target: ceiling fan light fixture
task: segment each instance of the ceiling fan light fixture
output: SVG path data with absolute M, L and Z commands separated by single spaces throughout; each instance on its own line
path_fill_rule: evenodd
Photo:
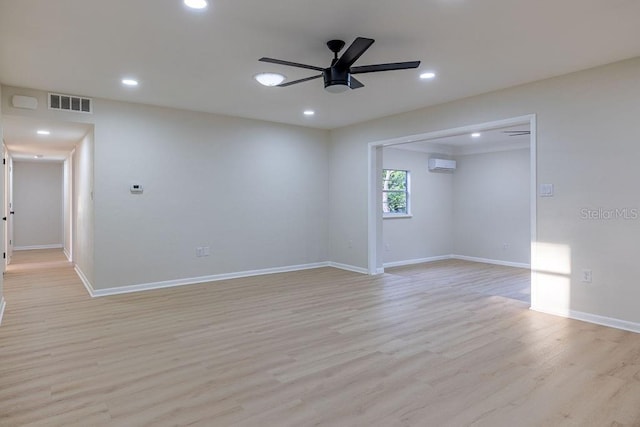
M 333 67 L 323 70 L 324 84 L 325 90 L 331 93 L 341 93 L 346 91 L 349 89 L 350 75 L 348 70 L 339 70 Z
M 325 90 L 330 93 L 334 93 L 334 94 L 338 93 L 342 93 L 348 90 L 349 86 L 343 83 L 333 83 L 333 84 L 325 86 Z
M 269 87 L 277 86 L 283 82 L 287 78 L 283 75 L 278 73 L 259 73 L 254 76 L 255 80 L 262 85 Z

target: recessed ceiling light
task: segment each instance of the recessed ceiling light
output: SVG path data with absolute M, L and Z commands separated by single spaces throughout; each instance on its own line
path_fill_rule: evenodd
M 39 135 L 50 135 L 50 131 L 48 130 L 38 130 L 37 133 Z
M 479 138 L 481 135 L 481 133 L 477 132 L 476 133 L 472 133 L 471 136 L 471 137 L 475 138 Z
M 277 73 L 258 73 L 253 78 L 261 84 L 265 86 L 271 87 L 279 85 L 281 83 L 285 80 L 285 76 L 281 74 Z
M 316 113 L 312 110 L 306 110 L 302 113 L 306 116 L 312 116 Z
M 435 78 L 436 74 L 433 72 L 427 72 L 420 74 L 420 78 L 423 79 L 431 79 Z
M 138 84 L 139 84 L 137 80 L 128 78 L 126 78 L 121 81 L 123 85 L 133 87 L 138 86 Z
M 184 4 L 190 8 L 195 9 L 204 9 L 208 6 L 208 2 L 205 0 L 184 0 Z

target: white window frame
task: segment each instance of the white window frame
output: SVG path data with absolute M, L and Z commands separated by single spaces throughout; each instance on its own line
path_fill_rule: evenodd
M 406 189 L 404 192 L 406 195 L 406 202 L 407 206 L 406 213 L 387 213 L 383 211 L 383 219 L 406 218 L 412 218 L 411 209 L 411 174 L 409 170 L 401 169 L 387 168 L 383 168 L 383 171 L 391 170 L 392 171 L 401 171 L 406 173 Z M 384 200 L 384 193 L 395 192 L 403 192 L 400 190 L 386 190 L 385 191 L 383 187 L 380 197 Z

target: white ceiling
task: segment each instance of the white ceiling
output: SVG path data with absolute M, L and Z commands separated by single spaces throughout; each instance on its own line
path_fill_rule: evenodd
M 530 146 L 530 135 L 526 135 L 510 134 L 511 131 L 530 131 L 530 127 L 527 123 L 522 125 L 510 126 L 491 129 L 478 129 L 479 137 L 474 138 L 471 133 L 465 133 L 421 141 L 400 144 L 391 146 L 391 148 L 432 153 L 455 155 L 461 155 L 500 151 L 504 151 L 525 148 Z
M 210 7 L 201 13 L 186 9 L 180 0 L 0 0 L 0 83 L 72 94 L 137 102 L 322 128 L 334 128 L 566 73 L 640 55 L 640 0 L 419 0 L 378 1 L 364 0 L 210 0 Z M 366 87 L 340 94 L 325 93 L 321 79 L 285 88 L 268 88 L 258 85 L 251 77 L 261 71 L 278 71 L 293 79 L 314 75 L 312 71 L 262 63 L 257 59 L 266 56 L 327 67 L 332 57 L 324 42 L 337 37 L 350 43 L 358 35 L 377 40 L 355 65 L 414 60 L 422 60 L 420 69 L 359 75 Z M 119 81 L 127 75 L 140 79 L 139 88 L 123 88 Z M 420 81 L 418 73 L 429 70 L 439 74 L 433 81 Z M 302 111 L 308 107 L 317 111 L 314 117 L 304 117 Z
M 35 156 L 40 155 L 44 156 L 40 160 L 48 160 L 63 161 L 75 146 L 90 130 L 92 125 L 77 123 L 71 123 L 14 116 L 3 115 L 3 139 L 14 159 L 36 161 Z M 51 135 L 38 135 L 37 130 L 49 130 Z

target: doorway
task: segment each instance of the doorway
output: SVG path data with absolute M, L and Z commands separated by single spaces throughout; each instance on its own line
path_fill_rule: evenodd
M 384 241 L 384 230 L 386 225 L 392 224 L 394 228 L 402 228 L 402 219 L 383 220 L 382 198 L 378 196 L 382 193 L 382 181 L 378 178 L 382 175 L 384 155 L 383 151 L 391 147 L 414 148 L 431 146 L 431 152 L 438 143 L 460 141 L 461 136 L 468 138 L 475 133 L 506 132 L 501 135 L 509 136 L 512 131 L 521 130 L 530 132 L 525 137 L 525 142 L 528 146 L 528 159 L 523 160 L 529 162 L 528 195 L 523 196 L 528 198 L 529 220 L 529 235 L 520 238 L 520 244 L 527 251 L 526 256 L 520 247 L 520 258 L 527 257 L 526 262 L 512 262 L 515 267 L 530 267 L 534 251 L 536 239 L 536 137 L 535 115 L 529 115 L 514 118 L 417 135 L 412 135 L 391 140 L 369 143 L 369 213 L 368 244 L 369 274 L 379 274 L 385 272 L 385 267 L 403 265 L 402 262 L 390 263 L 385 261 L 385 255 L 390 253 L 389 243 Z M 501 256 L 482 257 L 456 256 L 455 250 L 442 249 L 440 253 L 434 252 L 432 259 L 420 257 L 409 261 L 423 261 L 454 258 L 485 262 Z M 505 239 L 501 249 L 506 253 L 511 250 L 510 243 Z M 444 157 L 454 158 L 454 151 L 450 150 Z M 446 151 L 441 144 L 435 151 Z M 424 169 L 428 168 L 425 161 Z M 501 265 L 511 265 L 507 262 Z M 437 204 L 437 200 L 431 199 Z
M 6 169 L 5 174 L 6 183 L 5 190 L 5 236 L 3 243 L 6 256 L 5 266 L 11 270 L 13 266 L 22 268 L 29 263 L 72 263 L 74 259 L 73 229 L 74 225 L 73 205 L 74 193 L 74 148 L 94 130 L 92 124 L 65 122 L 10 115 L 3 115 Z
M 65 226 L 64 221 L 64 194 L 63 190 L 64 180 L 63 162 L 52 160 L 43 161 L 39 159 L 14 159 L 12 163 L 12 187 L 9 192 L 13 197 L 11 208 L 11 224 L 13 228 L 11 248 L 13 253 L 19 251 L 50 249 L 58 249 L 63 250 L 64 244 L 63 239 Z

